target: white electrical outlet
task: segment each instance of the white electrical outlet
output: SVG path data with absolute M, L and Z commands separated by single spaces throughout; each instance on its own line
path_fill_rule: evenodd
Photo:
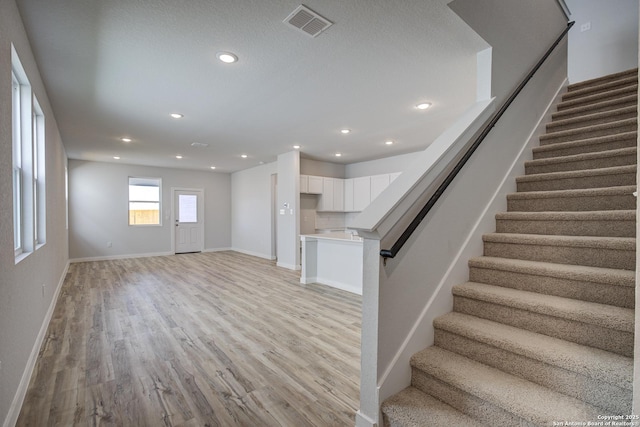
M 590 21 L 581 25 L 580 30 L 582 32 L 587 31 L 591 29 L 591 23 Z
M 111 248 L 112 246 L 112 242 L 110 241 L 108 241 L 106 245 L 107 245 L 108 248 Z

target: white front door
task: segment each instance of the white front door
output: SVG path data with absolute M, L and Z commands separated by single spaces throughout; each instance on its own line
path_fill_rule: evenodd
M 202 190 L 182 190 L 174 189 L 174 196 L 175 236 L 175 253 L 201 252 L 204 248 L 204 220 L 203 215 L 204 211 Z

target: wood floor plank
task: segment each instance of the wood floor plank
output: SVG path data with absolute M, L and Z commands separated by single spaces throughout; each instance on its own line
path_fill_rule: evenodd
M 216 252 L 196 254 L 77 263 L 70 267 L 44 341 L 17 425 L 21 426 L 115 426 L 353 426 L 359 395 L 361 300 L 359 296 L 318 284 L 300 285 L 298 272 L 276 267 L 274 262 L 233 252 Z

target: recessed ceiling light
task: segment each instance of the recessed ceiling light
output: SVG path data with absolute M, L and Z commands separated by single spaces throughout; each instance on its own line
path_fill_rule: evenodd
M 192 145 L 190 146 L 196 147 L 205 148 L 209 146 L 209 144 L 207 143 L 194 142 L 190 144 Z
M 245 154 L 242 154 L 241 156 L 242 158 L 246 158 L 249 156 Z
M 394 141 L 390 140 L 385 141 L 385 144 L 388 145 L 393 145 L 394 143 Z
M 293 148 L 296 149 L 296 150 L 301 148 L 301 146 L 299 145 L 294 145 Z
M 430 103 L 419 103 L 414 107 L 420 110 L 425 110 L 429 108 L 432 104 Z
M 216 166 L 212 166 L 210 167 L 212 170 L 216 169 Z
M 128 143 L 132 141 L 132 139 L 127 137 L 125 137 L 121 138 L 122 141 L 126 143 Z
M 118 156 L 113 156 L 113 159 L 119 160 L 121 158 Z
M 335 153 L 336 158 L 337 157 L 341 157 L 343 155 L 340 153 Z
M 179 119 L 184 117 L 184 115 L 179 113 L 171 113 L 170 116 L 175 119 Z
M 341 132 L 343 134 L 348 134 L 352 131 L 349 129 L 344 128 L 346 129 L 341 129 L 340 133 Z
M 219 60 L 225 63 L 234 63 L 238 61 L 238 57 L 234 54 L 230 52 L 218 52 L 216 55 Z
M 181 159 L 184 157 L 180 155 L 176 155 L 176 157 L 175 155 L 176 159 Z

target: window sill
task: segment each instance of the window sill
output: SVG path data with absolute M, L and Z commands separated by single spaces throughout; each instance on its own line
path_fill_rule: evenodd
M 26 258 L 32 253 L 30 252 L 23 252 L 16 256 L 15 257 L 15 265 L 16 265 Z

